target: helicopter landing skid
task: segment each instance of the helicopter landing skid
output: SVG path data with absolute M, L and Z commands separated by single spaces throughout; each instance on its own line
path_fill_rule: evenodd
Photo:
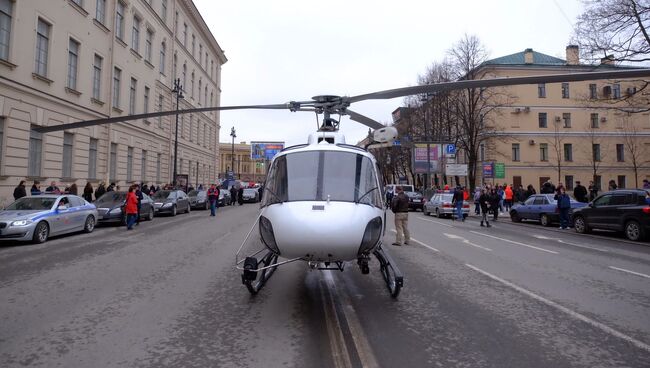
M 252 295 L 257 294 L 265 285 L 268 280 L 278 267 L 278 255 L 270 251 L 269 250 L 259 262 L 256 257 L 246 257 L 244 261 L 243 273 L 241 274 L 242 282 L 247 288 Z
M 396 265 L 391 256 L 380 246 L 373 252 L 380 264 L 380 270 L 392 298 L 397 298 L 403 285 L 403 275 Z

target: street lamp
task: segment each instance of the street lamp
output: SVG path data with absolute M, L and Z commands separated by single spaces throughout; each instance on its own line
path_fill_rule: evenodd
M 233 179 L 235 178 L 234 161 L 234 140 L 236 137 L 236 132 L 234 126 L 231 128 L 231 132 L 230 135 L 232 138 L 232 143 L 231 162 L 231 169 L 233 173 Z
M 180 78 L 174 79 L 174 85 L 172 93 L 176 94 L 176 105 L 175 134 L 174 153 L 173 176 L 173 185 L 175 189 L 177 185 L 177 175 L 178 147 L 178 123 L 179 113 L 178 115 L 179 107 L 179 103 L 180 99 L 184 98 L 182 91 L 183 87 L 180 83 Z

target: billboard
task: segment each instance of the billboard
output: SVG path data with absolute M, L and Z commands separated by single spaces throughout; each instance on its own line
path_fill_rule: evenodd
M 446 175 L 453 176 L 468 176 L 468 165 L 466 164 L 446 164 L 445 169 L 445 171 Z
M 284 148 L 284 142 L 251 142 L 251 160 L 272 160 L 273 157 Z
M 442 151 L 442 145 L 438 144 L 429 144 L 429 157 L 427 157 L 427 144 L 415 144 L 413 151 L 413 172 L 417 174 L 428 173 L 441 173 Z M 429 170 L 427 170 L 427 158 L 429 160 Z
M 493 163 L 489 162 L 491 163 L 484 163 L 482 164 L 483 178 L 494 178 L 494 168 Z

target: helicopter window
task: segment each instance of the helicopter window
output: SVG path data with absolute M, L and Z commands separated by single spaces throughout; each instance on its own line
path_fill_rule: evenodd
M 277 158 L 270 169 L 267 181 L 267 192 L 264 196 L 264 205 L 288 201 L 323 201 L 327 200 L 336 201 L 357 202 L 381 207 L 382 200 L 373 163 L 368 157 L 356 153 L 329 151 L 312 151 L 291 153 Z

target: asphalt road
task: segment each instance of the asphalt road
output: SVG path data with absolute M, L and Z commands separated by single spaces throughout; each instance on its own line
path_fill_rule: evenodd
M 42 245 L 0 245 L 0 367 L 359 367 L 650 367 L 650 244 L 628 243 L 614 237 L 585 236 L 531 224 L 512 224 L 505 218 L 489 229 L 480 227 L 474 218 L 463 223 L 411 213 L 409 223 L 413 244 L 400 247 L 385 245 L 405 275 L 405 285 L 397 301 L 390 298 L 373 259 L 370 275 L 362 275 L 354 262 L 343 271 L 309 271 L 304 263 L 282 265 L 259 294 L 251 297 L 234 268 L 235 254 L 254 221 L 259 207 L 251 204 L 220 209 L 215 219 L 203 211 L 145 222 L 129 233 L 123 227 L 101 226 L 92 233 L 58 237 Z M 383 241 L 392 243 L 394 235 L 390 230 Z

